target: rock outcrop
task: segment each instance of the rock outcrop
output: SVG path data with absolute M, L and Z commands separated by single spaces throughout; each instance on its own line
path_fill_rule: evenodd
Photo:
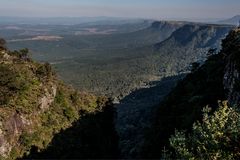
M 223 84 L 224 82 L 224 87 L 228 101 L 232 106 L 239 106 L 240 104 L 240 30 L 239 28 L 230 32 L 230 33 L 227 37 L 223 42 L 223 48 L 221 52 L 225 57 L 225 61 L 226 63 L 224 77 Z
M 25 133 L 33 133 L 39 124 L 38 117 L 45 112 L 49 110 L 53 103 L 57 93 L 57 86 L 54 79 L 49 77 L 46 79 L 39 80 L 42 78 L 31 79 L 35 77 L 34 73 L 34 69 L 36 69 L 34 63 L 19 59 L 16 53 L 12 53 L 6 50 L 5 44 L 5 40 L 0 40 L 0 56 L 1 78 L 0 87 L 1 91 L 0 106 L 0 155 L 4 158 L 8 158 L 10 155 L 14 147 L 21 146 L 21 136 Z M 37 84 L 28 84 L 28 80 L 32 79 L 32 82 Z M 29 76 L 30 79 L 24 79 L 25 76 Z M 7 95 L 4 99 L 4 91 Z M 21 69 L 17 70 L 19 66 Z M 28 95 L 32 96 L 24 97 Z M 27 106 L 29 109 L 27 110 Z M 31 103 L 33 104 L 26 104 Z
M 30 59 L 27 53 L 27 49 L 12 52 L 6 49 L 5 41 L 0 39 L 0 159 L 16 159 L 28 155 L 32 147 L 36 147 L 39 152 L 47 148 L 48 145 L 56 134 L 72 126 L 73 122 L 77 121 L 87 114 L 95 114 L 95 112 L 101 113 L 109 100 L 105 97 L 99 97 L 86 93 L 79 92 L 63 84 L 52 70 L 50 65 L 37 63 Z M 92 135 L 89 139 L 98 138 L 98 133 Z M 104 142 L 107 139 L 102 138 Z M 101 132 L 101 127 L 98 131 Z M 64 142 L 64 140 L 59 140 Z

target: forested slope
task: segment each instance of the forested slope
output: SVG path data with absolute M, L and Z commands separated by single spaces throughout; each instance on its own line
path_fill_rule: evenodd
M 2 159 L 15 159 L 24 155 L 28 155 L 34 148 L 36 152 L 40 152 L 48 147 L 48 146 L 53 139 L 57 139 L 55 136 L 72 129 L 78 124 L 80 125 L 76 136 L 84 137 L 84 141 L 81 140 L 74 144 L 60 139 L 61 146 L 71 146 L 71 151 L 77 153 L 80 145 L 81 157 L 88 157 L 90 152 L 93 158 L 108 157 L 116 157 L 118 152 L 117 143 L 117 135 L 112 123 L 115 112 L 109 99 L 105 97 L 97 97 L 91 94 L 77 91 L 59 81 L 54 72 L 49 64 L 41 64 L 34 61 L 29 58 L 27 49 L 12 52 L 6 49 L 5 41 L 1 39 L 0 50 L 0 125 L 0 154 Z M 71 139 L 75 141 L 74 136 L 66 134 Z M 62 158 L 61 154 L 54 158 Z M 96 118 L 88 118 L 90 117 L 98 117 Z M 95 147 L 94 150 L 90 148 Z

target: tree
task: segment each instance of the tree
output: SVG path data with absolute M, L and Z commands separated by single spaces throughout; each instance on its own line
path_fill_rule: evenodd
M 54 73 L 50 64 L 48 63 L 46 63 L 44 64 L 39 67 L 38 68 L 36 72 L 39 78 L 44 78 L 42 77 L 49 78 L 54 74 Z
M 4 39 L 0 39 L 0 50 L 5 50 L 6 48 L 6 41 Z
M 23 59 L 28 59 L 29 57 L 29 49 L 27 48 L 23 48 L 25 49 L 22 49 L 18 52 L 20 52 L 20 58 Z
M 201 63 L 195 62 L 191 64 L 191 72 L 194 72 L 199 68 L 200 64 Z
M 209 57 L 217 53 L 217 48 L 210 48 L 207 53 L 208 58 Z
M 193 126 L 193 132 L 187 135 L 184 131 L 176 131 L 175 135 L 170 138 L 170 145 L 175 151 L 174 155 L 178 158 L 189 159 L 239 159 L 240 157 L 240 117 L 239 110 L 234 108 L 227 107 L 227 102 L 222 102 L 218 104 L 220 108 L 211 115 L 210 114 L 211 109 L 207 107 L 203 109 L 203 119 L 202 123 L 196 122 Z

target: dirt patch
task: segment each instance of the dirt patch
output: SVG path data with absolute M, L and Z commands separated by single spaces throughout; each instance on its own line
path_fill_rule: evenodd
M 12 42 L 27 41 L 57 41 L 64 38 L 60 36 L 49 36 L 45 35 L 47 36 L 36 36 L 31 38 L 19 39 L 8 40 L 8 42 Z

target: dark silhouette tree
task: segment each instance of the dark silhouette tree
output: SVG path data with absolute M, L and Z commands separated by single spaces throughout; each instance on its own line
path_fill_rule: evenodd
M 4 39 L 0 39 L 0 48 L 1 50 L 5 50 L 6 48 L 6 41 Z
M 199 68 L 200 64 L 201 63 L 195 62 L 191 64 L 191 72 L 194 72 Z
M 217 48 L 210 48 L 207 53 L 207 55 L 208 57 L 213 55 L 217 53 Z
M 27 48 L 22 49 L 20 51 L 20 55 L 19 55 L 21 59 L 28 59 L 29 57 L 29 49 Z

